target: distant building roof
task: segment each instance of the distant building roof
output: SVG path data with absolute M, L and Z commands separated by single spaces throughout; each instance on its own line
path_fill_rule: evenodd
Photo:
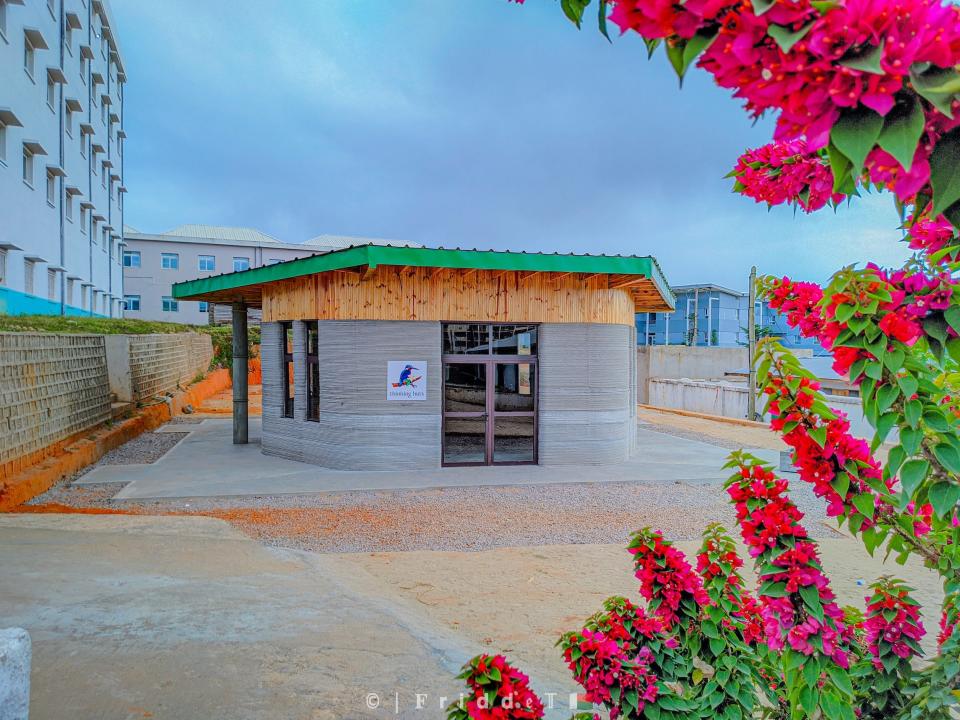
M 746 293 L 714 284 L 693 284 L 689 285 L 681 285 L 671 286 L 671 289 L 676 293 L 690 292 L 695 290 L 706 291 L 712 291 L 721 292 L 739 297 L 744 297 Z
M 125 224 L 124 223 L 123 228 L 124 233 L 139 233 L 140 231 L 134 227 L 130 225 Z
M 259 243 L 279 243 L 280 241 L 273 237 L 256 229 L 250 228 L 219 226 L 194 224 L 185 224 L 161 234 L 168 236 L 199 238 L 232 241 L 239 241 Z
M 354 246 L 369 245 L 419 248 L 424 246 L 419 243 L 387 239 L 367 238 L 327 234 L 321 234 L 306 241 L 302 244 L 309 246 L 313 246 L 327 250 L 339 250 Z

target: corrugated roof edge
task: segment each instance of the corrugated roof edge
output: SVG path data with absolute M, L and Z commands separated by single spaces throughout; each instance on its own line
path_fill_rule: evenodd
M 239 272 L 226 273 L 174 284 L 171 292 L 177 299 L 188 299 L 203 294 L 292 278 L 327 271 L 360 266 L 396 265 L 466 269 L 596 273 L 638 275 L 650 278 L 668 305 L 675 308 L 675 298 L 656 259 L 651 256 L 636 256 L 514 252 L 510 251 L 488 251 L 439 248 L 418 248 L 372 245 L 361 245 Z

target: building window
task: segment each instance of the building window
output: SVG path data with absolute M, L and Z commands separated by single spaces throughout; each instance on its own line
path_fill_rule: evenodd
M 123 266 L 126 267 L 137 268 L 141 267 L 141 255 L 139 251 L 124 250 L 123 255 Z
M 73 27 L 68 23 L 65 28 L 64 35 L 64 40 L 65 48 L 68 54 L 73 55 L 72 48 L 73 31 Z
M 281 331 L 281 355 L 283 371 L 283 417 L 294 418 L 294 374 L 293 351 L 293 329 L 291 321 L 280 323 Z
M 162 299 L 162 310 L 166 312 L 178 312 L 178 301 L 170 296 L 164 296 Z
M 23 180 L 29 187 L 33 188 L 34 166 L 34 156 L 32 152 L 28 147 L 23 147 L 23 153 L 22 174 Z
M 215 271 L 215 257 L 211 255 L 200 255 L 198 258 L 198 271 Z
M 51 301 L 56 299 L 56 271 L 48 269 L 47 273 L 48 289 L 48 297 Z
M 98 220 L 94 219 L 92 222 L 91 231 L 91 239 L 93 244 L 95 245 L 97 241 Z
M 141 295 L 124 295 L 124 309 L 131 311 L 140 311 L 141 303 Z
M 175 270 L 179 268 L 179 255 L 176 253 L 161 253 L 161 269 L 170 269 Z
M 0 285 L 6 285 L 7 283 L 6 273 L 7 261 L 7 249 L 0 249 Z M 2 5 L 2 0 L 0 0 L 0 5 Z
M 81 131 L 80 140 L 80 153 L 81 157 L 86 158 L 87 152 L 86 148 L 87 144 L 87 138 L 86 134 Z
M 6 0 L 0 0 L 0 35 L 5 41 L 7 33 L 7 5 Z
M 0 163 L 6 164 L 6 148 L 7 128 L 4 123 L 0 122 Z M 3 0 L 0 0 L 0 7 L 3 7 Z
M 66 220 L 73 223 L 73 195 L 68 193 L 65 198 L 64 211 Z
M 67 108 L 64 116 L 65 132 L 69 137 L 73 138 L 73 110 Z
M 281 262 L 282 262 L 282 260 L 278 258 L 273 258 L 269 259 L 268 264 L 277 264 Z
M 80 230 L 81 234 L 86 234 L 87 230 L 87 218 L 88 212 L 86 207 L 81 207 L 80 216 Z
M 209 309 L 209 305 L 208 302 L 204 301 L 200 301 L 199 304 L 199 311 L 202 313 L 207 313 Z
M 25 34 L 24 39 L 24 69 L 32 81 L 34 77 L 35 61 L 35 49 L 29 38 Z
M 320 411 L 320 386 L 318 346 L 319 346 L 318 321 L 306 322 L 306 362 L 307 384 L 307 421 L 319 421 Z
M 233 257 L 233 271 L 238 272 L 248 270 L 250 266 L 249 257 Z
M 24 260 L 24 291 L 29 294 L 33 294 L 34 290 L 34 285 L 35 263 L 31 260 Z
M 56 94 L 56 84 L 52 77 L 48 74 L 47 81 L 46 101 L 51 112 L 55 112 Z
M 55 207 L 56 193 L 56 175 L 48 171 L 46 177 L 46 192 L 47 202 L 51 207 Z
M 69 278 L 68 278 L 66 282 L 66 295 L 64 300 L 66 305 L 73 305 L 73 300 L 74 280 Z

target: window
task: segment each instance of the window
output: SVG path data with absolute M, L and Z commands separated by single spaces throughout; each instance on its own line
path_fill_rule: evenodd
M 64 118 L 64 122 L 65 132 L 69 137 L 73 138 L 73 110 L 68 107 L 65 111 Z
M 164 296 L 162 299 L 162 310 L 166 312 L 178 312 L 178 301 L 170 296 Z
M 34 290 L 34 261 L 30 260 L 24 260 L 24 293 L 33 294 Z
M 48 297 L 51 301 L 56 299 L 56 271 L 48 269 L 47 274 L 48 293 Z
M 170 269 L 175 270 L 179 268 L 179 255 L 176 253 L 161 253 L 161 269 Z
M 65 198 L 64 209 L 65 217 L 69 222 L 73 222 L 73 194 L 68 193 Z
M 273 258 L 269 259 L 268 264 L 277 264 L 281 262 L 282 262 L 282 260 L 278 258 Z
M 73 31 L 74 28 L 68 23 L 65 27 L 64 36 L 64 40 L 65 48 L 68 54 L 73 55 L 72 49 Z
M 199 304 L 199 311 L 203 313 L 207 313 L 209 309 L 209 305 L 208 302 L 204 301 L 200 301 Z
M 203 271 L 215 271 L 215 257 L 211 255 L 200 255 L 198 258 L 198 270 Z
M 123 266 L 126 267 L 137 268 L 141 267 L 141 255 L 139 251 L 125 250 L 123 253 Z
M 47 80 L 46 101 L 49 108 L 52 112 L 55 112 L 56 94 L 56 84 L 53 78 L 48 73 Z
M 24 69 L 30 78 L 33 79 L 35 66 L 35 49 L 29 38 L 25 34 L 24 39 Z
M 51 207 L 55 207 L 56 193 L 56 175 L 48 171 L 46 175 L 46 194 L 47 202 Z
M 7 5 L 6 0 L 0 0 L 0 37 L 6 39 L 7 29 Z
M 87 309 L 87 287 L 81 286 L 80 296 L 81 306 L 82 309 L 85 310 Z
M 66 292 L 65 303 L 69 305 L 73 305 L 73 301 L 74 279 L 68 278 L 66 282 Z
M 33 187 L 34 165 L 34 156 L 32 151 L 28 147 L 23 147 L 23 157 L 22 170 L 23 182 L 32 188 Z
M 102 162 L 101 185 L 105 189 L 107 186 L 108 169 L 106 161 Z
M 131 311 L 140 311 L 141 307 L 141 295 L 124 295 L 124 309 Z
M 307 421 L 319 421 L 320 411 L 319 359 L 318 355 L 319 337 L 319 325 L 317 321 L 306 322 L 306 354 L 307 400 Z
M 236 272 L 248 270 L 250 266 L 249 257 L 233 257 L 233 271 Z
M 88 211 L 86 207 L 81 207 L 80 216 L 80 230 L 81 234 L 86 234 L 87 230 L 87 219 Z
M 92 222 L 91 238 L 94 245 L 97 241 L 98 220 L 94 219 Z
M 87 154 L 86 145 L 87 147 L 87 137 L 85 133 L 81 132 L 80 139 L 80 153 L 81 157 L 86 158 Z
M 6 164 L 6 144 L 7 128 L 4 123 L 0 122 L 0 163 Z M 4 7 L 3 0 L 0 0 L 0 7 Z
M 6 249 L 0 249 L 0 285 L 6 285 L 7 283 L 6 271 L 7 251 Z M 0 0 L 0 6 L 4 5 L 3 4 L 2 0 Z
M 281 353 L 284 395 L 283 417 L 294 418 L 294 374 L 293 351 L 293 332 L 292 323 L 283 321 L 280 325 L 281 331 Z

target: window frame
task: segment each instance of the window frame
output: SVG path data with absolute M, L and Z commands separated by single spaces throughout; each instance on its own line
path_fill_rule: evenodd
M 206 301 L 198 301 L 198 308 L 200 312 L 205 313 L 209 312 L 209 303 Z
M 28 36 L 24 33 L 24 40 L 23 63 L 24 71 L 33 83 L 35 83 L 36 49 L 33 45 Z
M 7 125 L 0 120 L 0 164 L 7 166 Z M 4 0 L 0 0 L 0 4 L 2 4 Z
M 51 269 L 47 270 L 48 299 L 52 300 L 56 300 L 56 272 Z
M 46 174 L 46 203 L 52 208 L 56 208 L 56 175 L 48 170 Z
M 32 189 L 34 189 L 34 184 L 35 170 L 34 166 L 35 162 L 35 154 L 24 144 L 23 151 L 22 178 L 24 183 L 25 184 Z
M 213 255 L 198 255 L 197 267 L 198 271 L 207 272 L 215 271 L 216 267 L 216 257 Z M 204 267 L 204 265 L 206 260 L 210 260 L 209 267 Z
M 294 387 L 295 375 L 293 356 L 293 321 L 280 322 L 281 337 L 280 354 L 282 366 L 282 378 L 283 398 L 282 417 L 294 419 L 295 405 L 295 391 Z M 290 374 L 293 369 L 293 375 Z
M 179 301 L 171 296 L 162 296 L 162 312 L 179 312 Z
M 179 270 L 179 253 L 161 253 L 161 269 L 166 270 Z M 166 263 L 172 259 L 173 264 L 171 265 Z
M 33 296 L 34 292 L 35 273 L 36 269 L 34 260 L 24 259 L 24 292 Z
M 307 406 L 305 420 L 313 422 L 320 422 L 320 388 L 319 365 L 319 321 L 305 321 L 305 333 L 304 337 L 306 364 L 305 371 Z M 311 338 L 315 338 L 315 345 L 311 346 Z
M 250 269 L 250 258 L 243 256 L 235 256 L 232 258 L 233 262 L 233 272 L 242 272 Z M 239 261 L 243 261 L 246 263 L 246 267 L 238 269 L 237 265 Z
M 124 250 L 122 262 L 123 267 L 136 268 L 141 268 L 142 266 L 141 252 L 134 250 Z M 131 262 L 127 262 L 128 256 Z M 135 258 L 136 263 L 132 262 Z
M 141 308 L 141 304 L 142 296 L 138 294 L 131 294 L 129 295 L 124 295 L 123 301 L 124 305 L 124 309 L 134 312 L 139 312 Z M 136 307 L 131 307 L 135 303 Z
M 0 286 L 7 286 L 7 266 L 8 252 L 6 248 L 0 248 Z

